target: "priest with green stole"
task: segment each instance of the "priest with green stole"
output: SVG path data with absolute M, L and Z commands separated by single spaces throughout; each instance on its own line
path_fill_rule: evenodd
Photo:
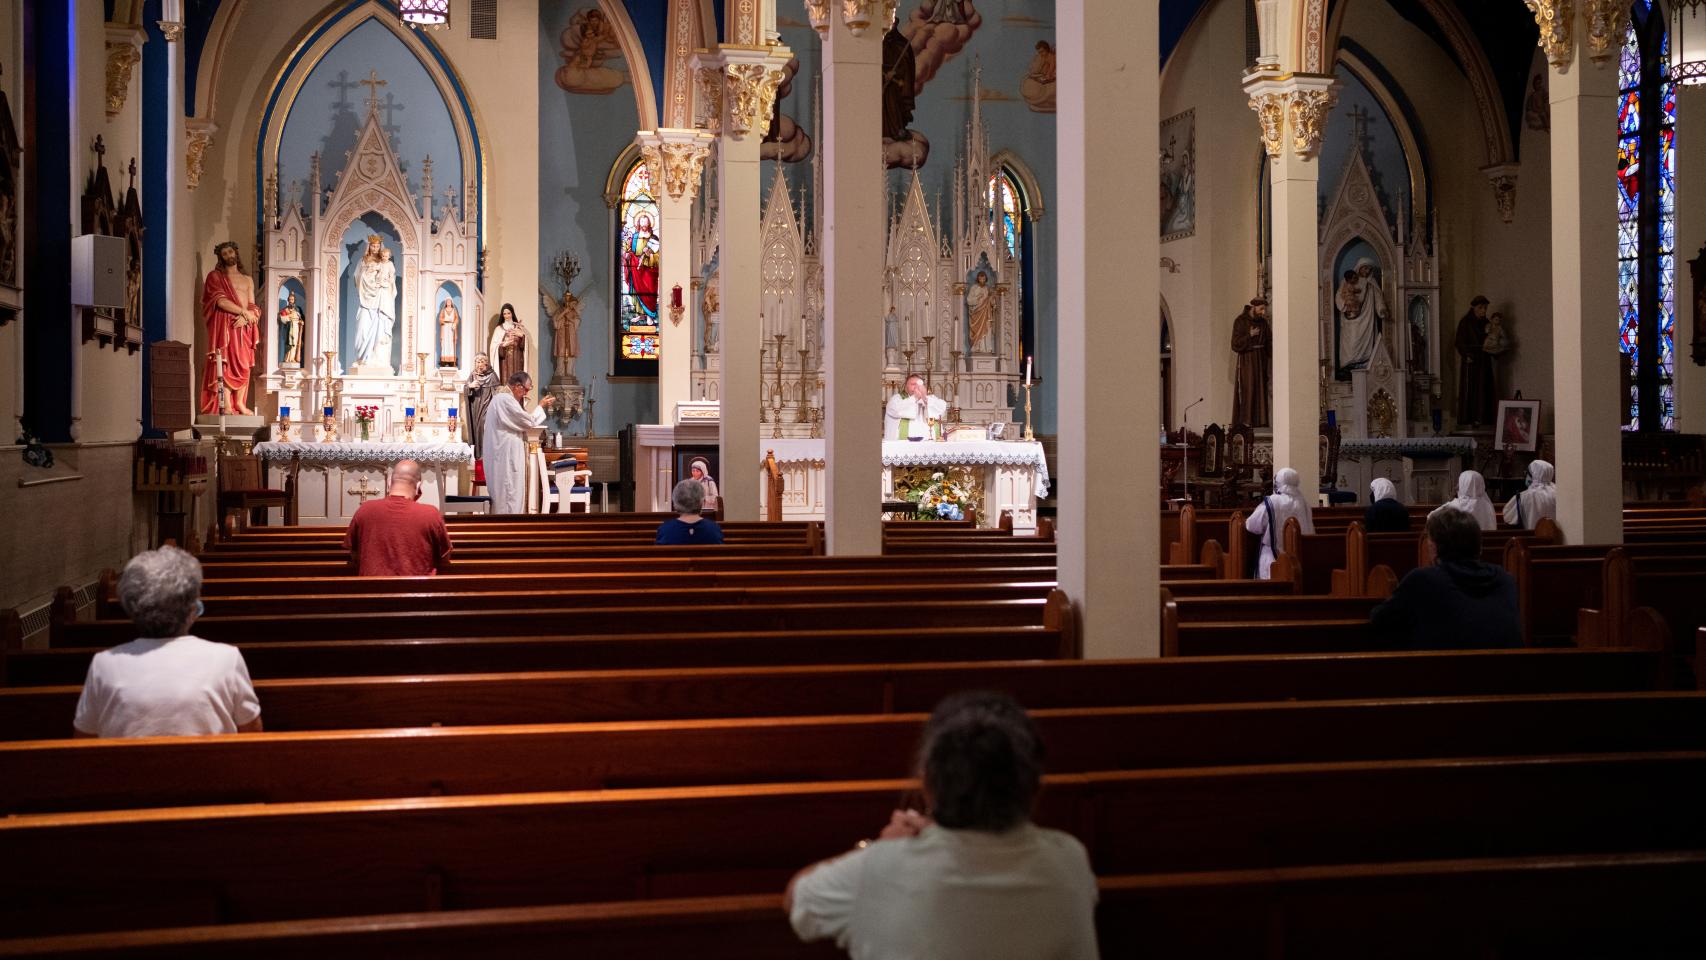
M 934 436 L 932 421 L 939 423 L 947 411 L 947 402 L 929 393 L 924 376 L 916 373 L 908 376 L 905 382 L 905 393 L 890 397 L 886 407 L 884 421 L 884 438 L 888 440 L 921 438 L 930 440 Z

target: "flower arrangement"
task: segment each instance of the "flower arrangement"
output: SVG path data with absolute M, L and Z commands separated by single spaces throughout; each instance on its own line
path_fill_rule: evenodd
M 378 407 L 374 405 L 357 405 L 355 409 L 355 418 L 359 428 L 361 440 L 365 441 L 369 439 L 370 429 L 376 418 Z
M 969 511 L 976 511 L 980 505 L 981 493 L 975 474 L 966 467 L 952 467 L 945 470 L 926 467 L 897 470 L 894 479 L 896 496 L 917 504 L 916 518 L 922 520 L 964 520 Z

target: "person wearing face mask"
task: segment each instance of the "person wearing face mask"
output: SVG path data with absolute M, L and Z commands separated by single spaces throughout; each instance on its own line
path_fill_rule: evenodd
M 1449 509 L 1469 514 L 1483 531 L 1495 530 L 1497 523 L 1493 506 L 1486 493 L 1485 480 L 1478 471 L 1466 470 L 1459 474 L 1458 496 L 1437 508 L 1430 516 Z
M 414 460 L 401 460 L 392 468 L 387 497 L 365 501 L 358 509 L 348 525 L 344 545 L 349 550 L 351 567 L 359 576 L 426 576 L 448 571 L 452 545 L 439 509 L 417 502 L 421 495 L 421 469 Z
M 1303 534 L 1311 536 L 1314 532 L 1311 507 L 1300 493 L 1300 476 L 1296 470 L 1288 467 L 1277 470 L 1274 480 L 1274 492 L 1253 509 L 1245 524 L 1246 530 L 1261 537 L 1261 547 L 1257 562 L 1256 578 L 1269 580 L 1274 559 L 1281 551 L 1281 540 L 1286 520 L 1292 517 L 1298 518 Z
M 1365 512 L 1364 525 L 1366 532 L 1372 533 L 1391 532 L 1409 532 L 1411 523 L 1408 511 L 1398 499 L 1395 486 L 1389 479 L 1379 478 L 1371 482 L 1371 503 Z
M 1502 515 L 1506 524 L 1533 530 L 1541 518 L 1556 518 L 1556 503 L 1555 468 L 1549 461 L 1536 459 L 1529 465 L 1527 488 L 1510 499 L 1503 509 Z

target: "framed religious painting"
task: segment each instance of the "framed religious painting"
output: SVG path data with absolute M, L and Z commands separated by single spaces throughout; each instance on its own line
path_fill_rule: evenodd
M 1497 411 L 1494 447 L 1499 450 L 1533 452 L 1538 448 L 1541 400 L 1500 400 Z

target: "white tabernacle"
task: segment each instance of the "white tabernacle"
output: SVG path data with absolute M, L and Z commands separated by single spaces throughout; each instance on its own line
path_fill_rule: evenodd
M 300 456 L 297 492 L 300 525 L 333 525 L 346 523 L 364 501 L 385 495 L 387 470 L 398 460 L 413 459 L 422 465 L 422 502 L 442 509 L 444 495 L 457 495 L 461 469 L 472 460 L 472 446 L 459 442 L 398 443 L 384 442 L 343 441 L 328 443 L 304 442 L 265 442 L 256 444 L 253 451 L 267 463 L 268 485 L 281 490 L 293 457 Z M 269 523 L 282 523 L 282 510 L 274 507 L 269 516 Z
M 886 500 L 893 497 L 893 468 L 913 466 L 965 466 L 977 468 L 982 478 L 984 513 L 979 519 L 982 526 L 995 528 L 1003 512 L 1012 512 L 1015 535 L 1033 535 L 1036 529 L 1036 499 L 1048 496 L 1049 477 L 1042 444 L 1034 441 L 956 441 L 942 442 L 901 440 L 882 442 L 881 494 Z M 825 459 L 823 439 L 763 439 L 761 449 L 773 451 L 786 482 L 782 508 L 785 520 L 823 520 L 825 516 L 824 473 Z

